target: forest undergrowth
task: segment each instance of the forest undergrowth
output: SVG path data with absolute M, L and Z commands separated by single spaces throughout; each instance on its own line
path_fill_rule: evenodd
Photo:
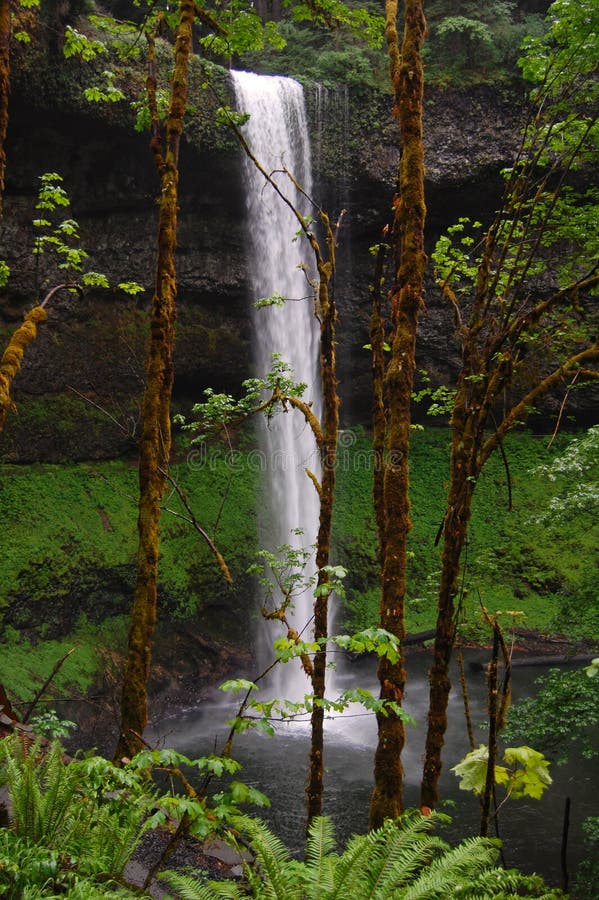
M 5 501 L 0 512 L 4 554 L 0 596 L 0 612 L 6 644 L 3 651 L 2 681 L 18 697 L 30 697 L 37 682 L 72 645 L 78 645 L 58 676 L 58 689 L 69 683 L 80 693 L 88 690 L 98 664 L 96 649 L 102 646 L 117 654 L 124 649 L 133 579 L 136 538 L 136 470 L 128 459 L 56 465 L 1 466 L 0 475 Z M 551 437 L 524 431 L 510 435 L 506 448 L 507 470 L 499 455 L 488 463 L 476 492 L 464 578 L 464 636 L 474 642 L 485 638 L 480 626 L 480 607 L 518 613 L 517 626 L 544 634 L 562 634 L 572 638 L 599 638 L 599 614 L 594 600 L 597 524 L 584 511 L 566 523 L 545 516 L 551 498 L 568 489 L 574 475 L 553 482 L 533 471 L 565 448 L 570 437 L 561 434 L 548 449 Z M 188 515 L 173 488 L 167 497 L 161 548 L 161 619 L 184 627 L 186 622 L 214 642 L 241 643 L 258 614 L 254 583 L 247 571 L 258 548 L 256 510 L 266 503 L 260 480 L 260 461 L 249 435 L 240 435 L 235 451 L 216 447 L 206 450 L 179 442 L 173 475 L 191 507 L 227 560 L 235 584 L 226 586 L 204 541 L 182 515 Z M 334 529 L 336 563 L 347 567 L 346 598 L 336 617 L 335 628 L 344 631 L 364 629 L 376 622 L 378 579 L 375 526 L 371 500 L 372 456 L 368 432 L 360 428 L 344 431 L 340 444 Z M 413 433 L 410 488 L 415 519 L 410 537 L 408 633 L 433 628 L 440 553 L 436 540 L 443 512 L 449 432 L 438 426 Z

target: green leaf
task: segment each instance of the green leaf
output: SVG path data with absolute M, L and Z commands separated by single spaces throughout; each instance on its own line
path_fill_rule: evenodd
M 488 748 L 485 744 L 480 744 L 477 750 L 470 751 L 459 763 L 450 769 L 460 780 L 459 789 L 471 791 L 477 794 L 481 794 L 485 788 L 488 758 Z
M 284 306 L 285 302 L 285 298 L 278 293 L 274 293 L 272 296 L 258 299 L 254 304 L 256 309 L 273 306 L 280 307 Z
M 548 772 L 549 764 L 542 754 L 527 746 L 505 749 L 503 758 L 508 766 L 494 765 L 494 777 L 496 783 L 505 787 L 507 796 L 517 799 L 528 796 L 538 800 L 552 781 Z M 481 795 L 485 788 L 488 764 L 488 746 L 481 744 L 479 748 L 467 754 L 462 761 L 451 769 L 460 780 L 459 789 L 468 790 Z
M 596 677 L 599 673 L 599 657 L 592 660 L 591 665 L 584 667 L 584 671 L 585 671 L 588 677 Z
M 505 762 L 510 766 L 521 767 L 513 769 L 510 781 L 510 791 L 512 798 L 517 799 L 526 796 L 539 799 L 547 788 L 552 782 L 549 772 L 549 763 L 540 752 L 524 745 L 516 748 L 506 748 L 504 755 Z
M 121 282 L 117 284 L 117 288 L 132 296 L 145 291 L 145 288 L 141 285 L 135 282 Z
M 241 764 L 237 761 L 228 757 L 220 757 L 212 755 L 208 757 L 203 757 L 193 761 L 192 764 L 202 771 L 209 772 L 217 777 L 221 777 L 223 773 L 233 774 L 241 768 Z
M 87 286 L 94 286 L 106 288 L 110 287 L 107 277 L 101 273 L 91 271 L 86 273 L 82 277 L 82 283 Z
M 248 113 L 241 113 L 234 110 L 227 106 L 217 108 L 216 113 L 216 125 L 223 127 L 229 127 L 233 126 L 239 128 L 246 124 L 250 117 Z
M 231 679 L 226 681 L 219 685 L 219 689 L 224 692 L 230 692 L 236 695 L 237 694 L 243 691 L 245 692 L 254 690 L 258 690 L 257 685 L 253 682 L 243 678 L 236 679 Z
M 74 56 L 78 56 L 85 61 L 90 61 L 94 59 L 99 55 L 108 53 L 108 49 L 104 43 L 100 41 L 90 39 L 67 24 L 64 35 L 65 41 L 63 51 L 65 58 L 69 58 Z
M 270 801 L 267 796 L 260 791 L 242 782 L 234 781 L 230 784 L 229 792 L 232 800 L 236 803 L 252 803 L 264 807 L 270 806 Z

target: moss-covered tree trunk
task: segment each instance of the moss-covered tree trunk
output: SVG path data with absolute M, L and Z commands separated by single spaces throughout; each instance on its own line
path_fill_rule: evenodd
M 47 314 L 43 306 L 39 305 L 35 307 L 25 315 L 23 324 L 16 330 L 4 352 L 0 361 L 0 432 L 4 429 L 7 410 L 13 406 L 10 394 L 12 383 L 20 368 L 25 349 L 36 339 L 39 325 L 47 320 Z
M 415 367 L 415 346 L 419 314 L 422 306 L 423 278 L 426 259 L 424 248 L 425 201 L 424 196 L 424 159 L 422 135 L 423 72 L 420 53 L 425 31 L 423 4 L 417 0 L 406 0 L 404 7 L 404 31 L 400 55 L 396 28 L 397 4 L 392 0 L 386 0 L 386 32 L 398 119 L 401 131 L 401 154 L 398 179 L 399 191 L 394 201 L 393 242 L 396 254 L 396 273 L 392 299 L 391 355 L 385 376 L 385 394 L 387 406 L 383 495 L 384 521 L 380 626 L 395 635 L 401 642 L 405 636 L 405 613 L 407 538 L 410 529 L 409 476 L 408 462 L 411 419 L 410 406 Z M 375 756 L 374 785 L 370 806 L 369 824 L 372 829 L 402 812 L 403 774 L 401 755 L 405 740 L 404 723 L 398 714 L 390 712 L 386 715 L 377 714 L 378 740 Z M 381 699 L 402 704 L 406 675 L 402 659 L 395 663 L 382 656 L 378 669 Z
M 435 808 L 438 800 L 438 782 L 442 765 L 442 751 L 447 723 L 447 712 L 450 688 L 449 669 L 455 638 L 455 599 L 458 593 L 461 555 L 467 538 L 468 523 L 471 513 L 472 496 L 476 481 L 476 439 L 472 432 L 474 424 L 468 412 L 468 405 L 462 393 L 463 381 L 459 387 L 452 419 L 452 444 L 450 462 L 450 484 L 443 530 L 443 543 L 442 566 L 432 666 L 429 675 L 429 699 L 428 720 L 421 794 L 421 807 Z
M 320 365 L 323 398 L 322 437 L 320 448 L 322 474 L 319 492 L 320 508 L 316 549 L 317 589 L 314 606 L 314 636 L 316 641 L 328 638 L 329 576 L 325 568 L 329 565 L 334 494 L 336 457 L 339 420 L 339 400 L 337 390 L 335 336 L 336 326 L 336 308 L 333 295 L 329 290 L 329 283 L 335 264 L 334 239 L 327 216 L 320 214 L 327 231 L 329 262 L 323 262 L 319 248 L 314 247 L 319 273 L 319 305 L 321 314 Z M 322 647 L 314 656 L 311 682 L 315 702 L 311 716 L 311 742 L 306 797 L 308 822 L 322 814 L 323 803 L 324 745 L 324 706 L 319 702 L 325 698 L 327 657 L 326 646 Z
M 137 573 L 122 694 L 120 737 L 115 755 L 117 760 L 134 754 L 142 748 L 142 736 L 147 723 L 147 683 L 149 675 L 153 637 L 157 614 L 157 594 L 160 508 L 168 469 L 171 443 L 170 420 L 170 404 L 173 380 L 173 358 L 176 287 L 175 259 L 178 201 L 178 156 L 187 96 L 187 70 L 191 47 L 191 34 L 195 11 L 194 0 L 180 0 L 174 66 L 164 152 L 158 139 L 155 101 L 156 87 L 151 54 L 148 92 L 153 118 L 152 148 L 160 178 L 161 192 L 160 196 L 155 287 L 151 310 L 150 343 L 142 411 L 143 420 L 139 460 L 139 484 Z

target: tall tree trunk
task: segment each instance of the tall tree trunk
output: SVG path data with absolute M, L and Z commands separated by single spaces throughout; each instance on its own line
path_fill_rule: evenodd
M 122 694 L 121 717 L 121 732 L 115 755 L 116 760 L 135 754 L 142 748 L 142 735 L 147 723 L 147 688 L 154 631 L 157 614 L 157 592 L 160 508 L 168 470 L 171 443 L 170 420 L 170 404 L 173 380 L 173 358 L 176 287 L 175 259 L 178 199 L 178 156 L 187 96 L 187 70 L 191 47 L 191 31 L 195 13 L 194 0 L 180 0 L 173 75 L 164 154 L 157 137 L 157 119 L 153 123 L 152 146 L 161 184 L 158 231 L 158 249 L 154 292 L 151 315 L 150 344 L 142 412 L 143 424 L 140 444 L 137 573 Z M 154 108 L 155 90 L 152 53 L 150 53 L 150 73 L 148 80 L 150 108 Z
M 339 400 L 337 389 L 335 337 L 336 327 L 336 307 L 334 297 L 329 285 L 335 266 L 335 240 L 327 216 L 321 211 L 321 219 L 325 227 L 328 250 L 328 261 L 324 261 L 319 247 L 311 239 L 319 274 L 319 304 L 321 321 L 320 336 L 320 367 L 323 401 L 321 457 L 322 474 L 319 492 L 319 525 L 316 548 L 317 584 L 318 589 L 314 605 L 314 640 L 328 638 L 329 575 L 324 568 L 329 565 L 339 419 Z M 308 824 L 314 817 L 322 814 L 323 800 L 324 746 L 324 707 L 320 702 L 325 698 L 327 654 L 324 645 L 314 656 L 311 679 L 314 704 L 311 720 L 311 743 L 306 794 Z
M 425 31 L 423 4 L 418 0 L 406 0 L 403 38 L 400 56 L 396 29 L 397 5 L 393 0 L 386 0 L 386 31 L 397 112 L 401 133 L 401 154 L 398 179 L 399 193 L 394 200 L 394 223 L 393 236 L 397 262 L 392 301 L 391 357 L 385 377 L 387 416 L 385 443 L 386 455 L 383 494 L 385 523 L 383 545 L 380 626 L 395 635 L 401 643 L 405 635 L 405 612 L 407 538 L 410 528 L 408 459 L 411 421 L 410 408 L 415 366 L 415 345 L 419 314 L 422 305 L 423 279 L 426 257 L 424 249 L 424 225 L 426 211 L 424 197 L 424 157 L 422 137 L 423 73 L 420 53 Z M 375 755 L 374 786 L 370 806 L 369 824 L 371 828 L 380 826 L 386 818 L 395 817 L 402 812 L 403 774 L 401 755 L 405 740 L 404 723 L 399 715 L 389 711 L 387 715 L 377 714 L 378 742 Z M 402 659 L 395 663 L 382 656 L 378 669 L 381 699 L 402 704 L 406 675 Z
M 388 226 L 384 226 L 377 254 L 373 285 L 371 290 L 372 306 L 370 325 L 370 335 L 372 360 L 373 408 L 372 422 L 373 434 L 373 500 L 377 529 L 380 563 L 384 556 L 385 523 L 384 492 L 386 414 L 384 399 L 385 360 L 384 356 L 385 328 L 383 314 L 383 302 L 384 268 L 387 245 L 383 242 L 387 236 Z
M 429 699 L 428 722 L 421 793 L 421 807 L 434 808 L 438 801 L 438 782 L 442 765 L 442 751 L 447 723 L 447 711 L 450 688 L 449 669 L 455 638 L 455 599 L 459 589 L 458 583 L 461 556 L 466 540 L 476 474 L 474 470 L 476 456 L 474 439 L 467 425 L 473 426 L 468 415 L 466 402 L 457 398 L 452 420 L 452 445 L 450 467 L 450 487 L 443 530 L 442 568 L 432 666 L 429 675 Z

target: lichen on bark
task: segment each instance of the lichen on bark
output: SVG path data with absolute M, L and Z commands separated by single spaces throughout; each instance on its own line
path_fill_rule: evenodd
M 168 472 L 171 442 L 170 408 L 173 380 L 174 327 L 176 312 L 176 275 L 175 258 L 178 210 L 178 156 L 187 96 L 187 70 L 191 49 L 191 30 L 195 15 L 194 0 L 179 0 L 179 20 L 175 48 L 175 65 L 172 77 L 170 102 L 163 150 L 159 137 L 152 45 L 149 56 L 148 96 L 152 113 L 151 146 L 160 180 L 160 195 L 155 289 L 152 304 L 150 330 L 150 344 L 142 412 L 143 421 L 139 455 L 139 481 L 137 578 L 134 593 L 127 658 L 122 689 L 120 735 L 115 754 L 116 761 L 142 750 L 144 732 L 147 722 L 147 690 L 153 637 L 157 614 L 157 594 L 160 509 Z
M 25 315 L 23 324 L 16 330 L 4 352 L 0 365 L 0 432 L 4 428 L 7 410 L 15 407 L 10 395 L 12 383 L 20 368 L 23 356 L 26 349 L 36 338 L 39 324 L 45 322 L 47 318 L 46 310 L 41 306 L 36 306 Z
M 414 380 L 416 335 L 422 302 L 425 261 L 424 224 L 426 212 L 424 193 L 424 157 L 422 133 L 423 73 L 420 51 L 424 39 L 425 25 L 422 2 L 407 0 L 404 7 L 404 30 L 400 52 L 396 27 L 397 3 L 389 0 L 386 4 L 386 33 L 395 98 L 395 110 L 401 131 L 398 191 L 393 203 L 394 215 L 392 242 L 395 255 L 395 275 L 392 295 L 390 357 L 384 376 L 385 415 L 384 428 L 384 469 L 382 481 L 382 512 L 376 512 L 382 530 L 380 626 L 395 635 L 401 643 L 405 635 L 405 614 L 407 539 L 411 526 L 409 492 L 409 447 L 411 423 L 410 406 Z M 378 735 L 374 773 L 375 783 L 370 802 L 369 827 L 377 828 L 388 818 L 396 818 L 403 810 L 403 773 L 401 755 L 405 741 L 405 727 L 400 714 L 387 710 L 385 715 L 377 713 Z M 382 656 L 377 669 L 381 699 L 401 705 L 406 678 L 402 657 L 396 663 Z M 374 328 L 378 327 L 375 313 Z

